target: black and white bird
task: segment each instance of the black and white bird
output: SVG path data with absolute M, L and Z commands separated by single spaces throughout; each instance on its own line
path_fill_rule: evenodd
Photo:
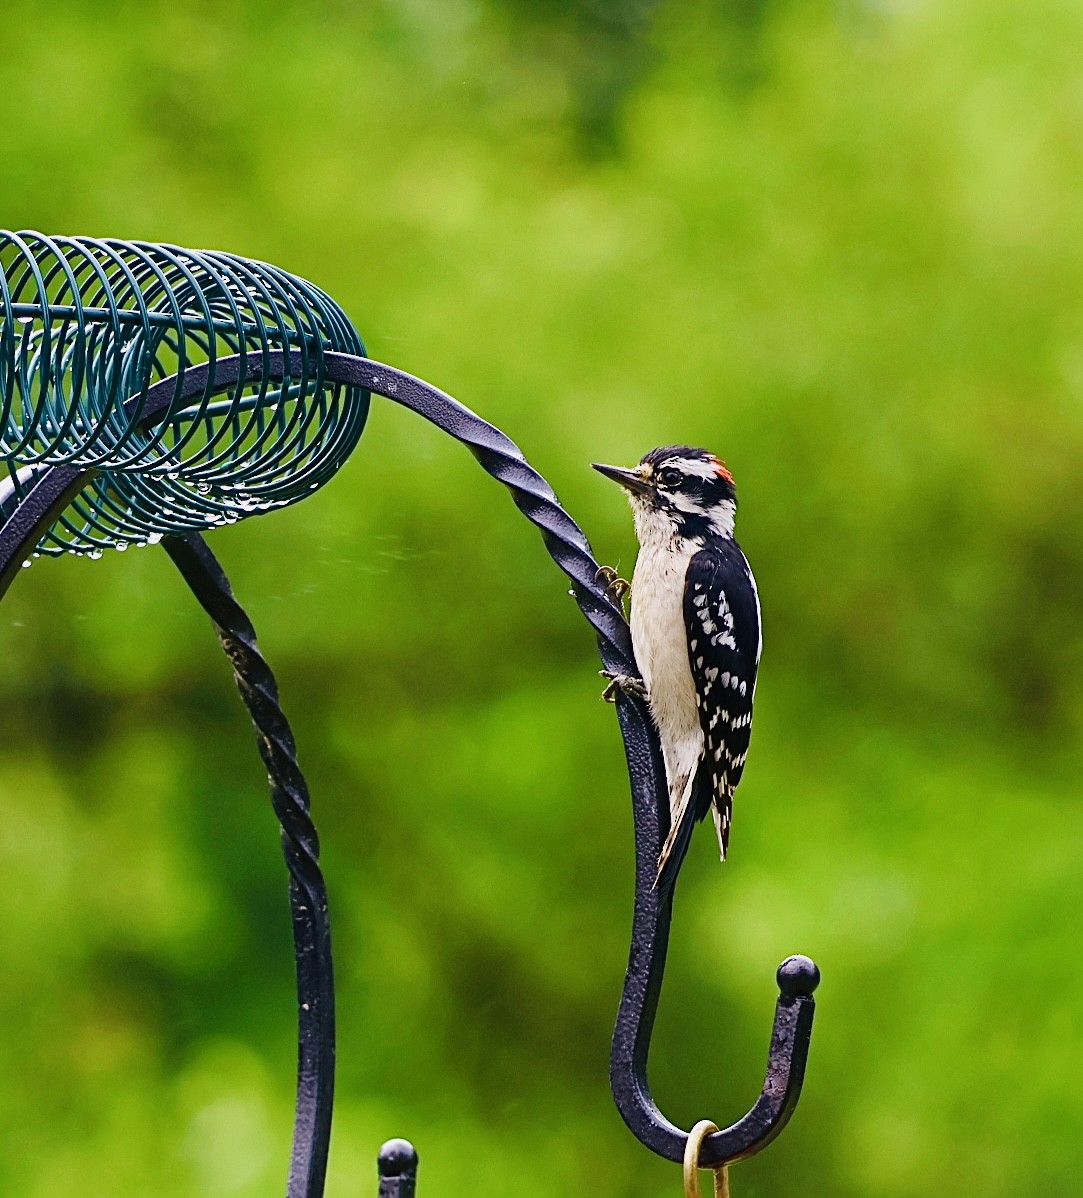
M 617 687 L 645 695 L 660 738 L 667 776 L 670 810 L 670 832 L 660 854 L 656 887 L 671 889 L 689 845 L 694 824 L 712 811 L 722 861 L 729 847 L 733 793 L 743 774 L 750 737 L 754 695 L 762 644 L 759 597 L 753 574 L 733 534 L 737 503 L 733 477 L 724 462 L 705 450 L 682 445 L 652 449 L 634 469 L 595 464 L 594 469 L 628 489 L 640 548 L 631 585 L 631 632 L 635 658 L 643 680 L 612 674 L 607 696 Z

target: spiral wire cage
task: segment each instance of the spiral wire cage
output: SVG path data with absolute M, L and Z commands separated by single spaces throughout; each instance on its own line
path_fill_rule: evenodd
M 303 499 L 344 463 L 364 429 L 371 394 L 379 394 L 416 413 L 464 445 L 540 532 L 547 551 L 572 584 L 570 592 L 595 634 L 604 668 L 623 675 L 637 672 L 625 615 L 583 533 L 546 482 L 505 434 L 427 382 L 369 358 L 345 313 L 320 289 L 275 267 L 225 254 L 130 242 L 0 232 L 0 450 L 9 476 L 0 482 L 0 599 L 30 553 L 99 555 L 105 548 L 161 542 L 215 628 L 258 736 L 289 874 L 298 994 L 297 1100 L 287 1198 L 322 1198 L 330 1133 L 335 1051 L 334 989 L 327 899 L 309 797 L 273 674 L 258 648 L 255 631 L 200 531 Z M 631 782 L 636 854 L 632 943 L 612 1044 L 610 1082 L 619 1112 L 639 1142 L 661 1157 L 680 1162 L 692 1141 L 655 1106 L 646 1077 L 650 1042 L 665 966 L 673 896 L 654 889 L 656 863 L 670 820 L 659 740 L 643 698 L 620 692 L 616 706 Z M 797 956 L 782 963 L 765 1080 L 755 1105 L 738 1121 L 705 1137 L 698 1162 L 714 1167 L 758 1153 L 782 1131 L 798 1102 L 807 1060 L 819 973 L 811 959 Z M 389 1141 L 379 1159 L 381 1198 L 412 1198 L 417 1156 L 405 1141 Z
M 93 478 L 36 547 L 38 552 L 100 554 L 103 549 L 158 541 L 164 536 L 202 530 L 295 502 L 326 482 L 349 456 L 363 430 L 369 406 L 368 391 L 327 379 L 325 353 L 365 354 L 363 345 L 346 314 L 319 288 L 273 266 L 222 253 L 127 241 L 53 237 L 26 232 L 0 234 L 0 451 L 11 479 L 5 494 L 9 505 L 24 497 L 37 468 L 65 464 L 93 471 Z M 276 380 L 268 368 L 272 358 L 284 356 L 292 368 Z M 217 365 L 238 356 L 241 368 L 225 383 Z

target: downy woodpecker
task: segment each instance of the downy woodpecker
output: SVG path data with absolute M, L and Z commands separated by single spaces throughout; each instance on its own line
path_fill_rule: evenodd
M 650 451 L 632 470 L 597 464 L 593 467 L 628 490 L 640 548 L 631 585 L 631 636 L 642 680 L 612 674 L 607 696 L 616 686 L 645 695 L 661 741 L 669 792 L 670 832 L 660 854 L 656 888 L 671 889 L 689 845 L 694 824 L 712 811 L 722 861 L 728 851 L 733 793 L 743 773 L 750 736 L 753 702 L 762 642 L 759 599 L 753 574 L 734 536 L 736 501 L 734 479 L 724 463 L 706 450 L 684 446 L 667 446 Z

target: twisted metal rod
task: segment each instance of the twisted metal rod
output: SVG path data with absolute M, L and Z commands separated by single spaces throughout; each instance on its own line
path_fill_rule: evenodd
M 331 940 L 326 885 L 319 863 L 319 839 L 311 817 L 309 790 L 298 762 L 292 729 L 281 707 L 276 679 L 258 646 L 254 626 L 235 597 L 223 569 L 201 535 L 191 534 L 182 538 L 165 538 L 163 546 L 213 624 L 219 641 L 233 667 L 235 682 L 255 728 L 260 755 L 267 769 L 272 806 L 282 828 L 282 848 L 290 876 L 289 893 L 295 950 L 298 1005 L 298 1086 L 287 1198 L 318 1198 L 323 1192 L 329 1145 L 333 1100 L 335 1057 L 335 1018 Z

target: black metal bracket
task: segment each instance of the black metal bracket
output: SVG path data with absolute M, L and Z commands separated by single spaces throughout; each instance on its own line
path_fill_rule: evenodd
M 200 536 L 168 539 L 171 557 L 215 623 L 260 737 L 261 751 L 272 777 L 272 800 L 284 831 L 298 963 L 299 1037 L 298 1103 L 288 1198 L 319 1198 L 323 1191 L 333 1087 L 334 1018 L 329 926 L 315 831 L 308 813 L 308 797 L 271 673 L 256 648 L 254 631 L 232 594 L 224 574 Z M 671 917 L 671 900 L 653 889 L 656 860 L 668 828 L 668 801 L 659 745 L 646 704 L 636 697 L 620 694 L 616 705 L 631 781 L 636 850 L 635 895 L 631 950 L 612 1044 L 611 1085 L 618 1110 L 639 1141 L 663 1158 L 682 1161 L 688 1134 L 662 1116 L 649 1091 L 647 1069 L 650 1041 L 662 983 Z M 549 554 L 571 581 L 571 594 L 594 631 L 605 670 L 637 675 L 626 619 L 603 579 L 586 537 L 562 507 L 552 489 L 509 438 L 449 396 L 420 379 L 367 358 L 327 351 L 323 358 L 326 378 L 385 396 L 419 414 L 468 447 L 486 471 L 509 490 L 516 505 L 540 531 Z M 779 990 L 765 1082 L 757 1102 L 743 1118 L 705 1139 L 699 1160 L 706 1168 L 752 1156 L 778 1136 L 796 1107 L 805 1071 L 819 974 L 808 957 L 791 957 L 777 971 Z M 93 476 L 93 470 L 67 465 L 32 467 L 21 498 L 0 494 L 0 597 L 50 525 Z M 225 391 L 244 376 L 280 379 L 302 368 L 301 351 L 222 359 L 213 364 L 212 388 Z M 381 1191 L 388 1198 L 411 1198 L 416 1156 L 398 1140 L 381 1153 Z M 148 426 L 178 403 L 177 379 L 158 382 L 141 396 L 141 417 Z M 187 370 L 180 395 L 203 393 L 209 384 L 207 365 Z

